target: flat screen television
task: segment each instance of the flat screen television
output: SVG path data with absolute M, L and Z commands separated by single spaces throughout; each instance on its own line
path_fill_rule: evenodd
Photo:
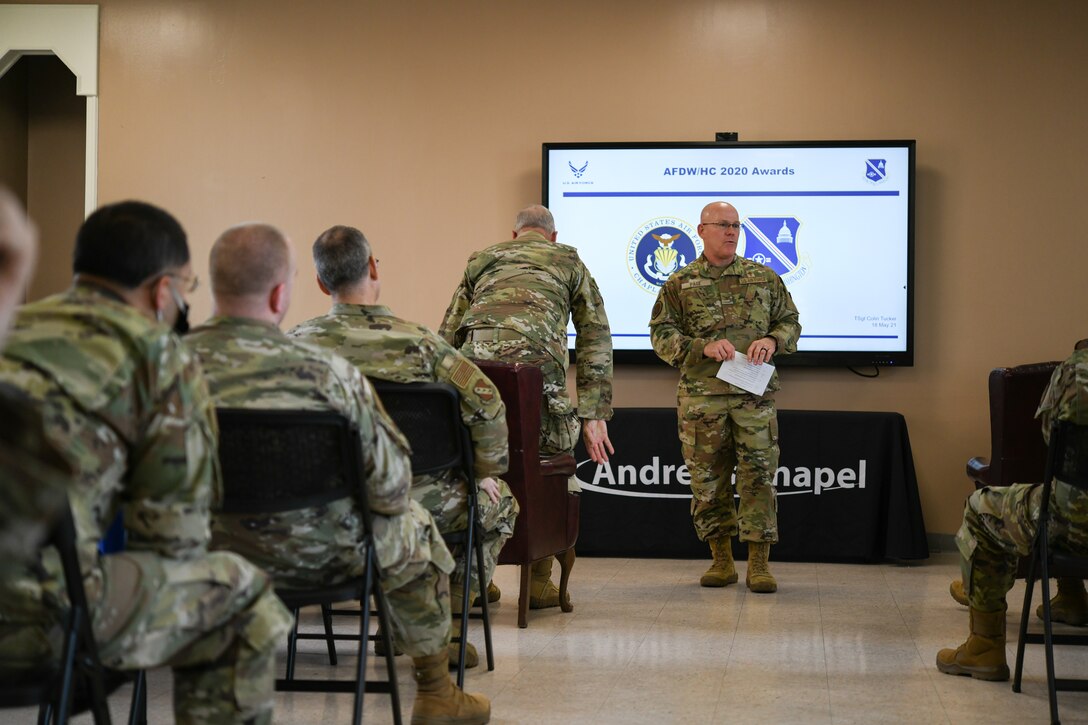
M 913 259 L 915 140 L 688 143 L 543 143 L 543 202 L 554 214 L 560 242 L 576 247 L 601 289 L 610 322 L 617 362 L 657 361 L 650 342 L 648 322 L 659 289 L 668 276 L 698 258 L 703 245 L 696 231 L 702 207 L 722 199 L 737 207 L 742 224 L 737 254 L 769 266 L 783 278 L 800 312 L 802 331 L 797 353 L 776 359 L 776 364 L 815 366 L 913 366 Z M 568 333 L 573 351 L 573 326 Z

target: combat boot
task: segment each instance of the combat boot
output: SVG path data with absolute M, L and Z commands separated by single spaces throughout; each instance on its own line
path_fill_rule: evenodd
M 981 612 L 972 607 L 970 611 L 970 634 L 966 642 L 955 649 L 941 649 L 937 655 L 936 663 L 939 671 L 946 674 L 967 676 L 986 681 L 1007 681 L 1010 674 L 1006 659 L 1005 646 L 1005 631 L 1006 613 L 1004 609 L 997 612 Z
M 777 583 L 770 571 L 768 562 L 769 558 L 770 542 L 748 542 L 748 565 L 746 577 L 746 585 L 753 593 L 772 593 L 777 591 Z
M 412 725 L 481 725 L 490 721 L 490 702 L 485 696 L 478 694 L 468 694 L 455 687 L 447 671 L 447 656 L 444 651 L 433 655 L 413 658 L 413 673 L 417 686 L 416 700 L 413 704 L 411 721 Z
M 956 579 L 950 584 L 949 591 L 953 599 L 958 603 L 964 606 L 969 606 L 969 600 L 964 588 L 962 580 Z
M 474 646 L 471 642 L 467 644 L 465 658 L 465 665 L 466 669 L 477 667 L 479 662 L 478 653 Z M 460 654 L 460 647 L 458 643 L 454 642 L 450 642 L 447 649 L 448 653 L 449 669 L 456 669 L 458 666 L 458 661 Z
M 738 575 L 736 571 L 732 553 L 730 537 L 718 537 L 708 540 L 714 561 L 700 579 L 700 585 L 704 587 L 723 587 L 738 581 Z
M 549 557 L 533 563 L 531 568 L 530 597 L 529 605 L 530 609 L 540 609 L 560 606 L 559 591 L 555 584 L 551 582 L 550 577 L 553 559 Z
M 501 591 L 493 581 L 488 583 L 487 594 L 487 599 L 488 603 L 494 603 L 499 601 L 501 597 Z M 474 606 L 478 606 L 480 603 L 478 596 L 474 602 Z
M 1075 626 L 1085 626 L 1088 622 L 1088 592 L 1086 592 L 1083 580 L 1076 578 L 1057 578 L 1058 592 L 1050 601 L 1052 622 L 1060 622 Z M 1043 606 L 1039 605 L 1036 611 L 1038 618 L 1043 619 Z

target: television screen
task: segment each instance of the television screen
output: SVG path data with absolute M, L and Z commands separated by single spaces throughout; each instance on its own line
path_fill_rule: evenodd
M 774 269 L 783 278 L 799 310 L 803 329 L 796 354 L 776 359 L 776 364 L 839 366 L 913 365 L 913 205 L 915 144 L 914 140 L 702 143 L 544 143 L 543 148 L 543 201 L 554 213 L 560 242 L 576 247 L 602 290 L 618 362 L 654 361 L 647 322 L 660 287 L 670 275 L 697 258 L 703 249 L 697 230 L 702 207 L 713 201 L 728 201 L 738 209 L 742 226 L 737 253 Z

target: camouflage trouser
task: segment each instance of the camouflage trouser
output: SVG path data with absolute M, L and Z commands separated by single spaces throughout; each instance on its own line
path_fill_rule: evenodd
M 1015 581 L 1018 557 L 1029 555 L 1037 529 L 1041 504 L 1042 486 L 1037 484 L 1016 484 L 1006 487 L 988 487 L 977 490 L 968 498 L 962 524 L 956 538 L 961 557 L 962 580 L 972 607 L 982 612 L 995 612 L 1005 609 L 1005 597 Z M 1048 527 L 1048 545 L 1078 554 L 1088 554 L 1088 511 L 1077 510 L 1077 505 L 1068 506 L 1070 487 L 1056 482 L 1050 503 L 1051 514 Z
M 256 517 L 216 516 L 213 522 L 213 541 L 217 547 L 238 551 L 268 571 L 280 587 L 330 586 L 364 574 L 364 561 L 359 552 L 362 523 L 353 503 L 347 499 L 317 507 Z M 430 513 L 414 500 L 410 500 L 407 512 L 393 515 L 373 514 L 375 550 L 395 624 L 394 632 L 405 651 L 414 656 L 436 654 L 447 646 L 450 634 L 450 616 L 448 574 L 454 570 L 454 562 Z
M 536 347 L 527 339 L 514 340 L 486 341 L 466 341 L 461 348 L 461 352 L 472 359 L 493 360 L 511 363 L 527 363 L 541 368 L 543 377 L 544 399 L 541 415 L 540 454 L 544 456 L 573 452 L 582 426 L 567 391 L 566 368 L 552 356 Z
M 174 710 L 177 723 L 239 723 L 246 721 L 267 722 L 271 721 L 275 651 L 291 627 L 291 616 L 271 590 L 267 575 L 237 555 L 219 551 L 187 561 L 170 560 L 148 552 L 130 552 L 102 557 L 103 592 L 94 613 L 94 627 L 103 664 L 114 669 L 133 670 L 168 665 L 174 669 Z M 47 633 L 37 627 L 0 627 L 0 658 L 10 662 L 9 653 L 25 658 L 29 652 L 60 652 L 61 628 L 55 626 Z
M 678 426 L 683 455 L 691 477 L 691 511 L 697 536 L 701 540 L 738 535 L 741 541 L 778 542 L 776 495 L 773 483 L 779 457 L 777 418 L 773 398 L 743 394 L 727 395 L 683 397 L 679 399 Z M 734 501 L 732 477 L 735 468 L 740 513 Z
M 410 657 L 423 657 L 444 651 L 450 641 L 451 617 L 449 590 L 449 574 L 454 570 L 454 561 L 443 541 L 432 515 L 414 500 L 410 500 L 407 513 L 393 516 L 373 516 L 376 551 L 383 577 L 382 584 L 390 604 L 395 640 Z
M 452 476 L 447 473 L 440 476 L 418 476 L 414 478 L 411 493 L 412 497 L 432 514 L 440 532 L 444 533 L 462 531 L 467 527 L 467 487 L 463 479 L 451 480 Z M 507 484 L 500 479 L 496 479 L 500 492 L 500 500 L 494 504 L 485 492 L 479 491 L 477 495 L 478 519 L 475 533 L 482 539 L 484 560 L 483 582 L 491 582 L 499 553 L 506 541 L 513 533 L 515 521 L 519 510 L 517 502 Z M 452 551 L 457 567 L 451 575 L 451 581 L 457 589 L 464 582 L 464 568 L 461 551 Z M 480 573 L 475 570 L 476 562 L 473 558 L 474 575 L 472 580 L 470 598 L 480 593 Z

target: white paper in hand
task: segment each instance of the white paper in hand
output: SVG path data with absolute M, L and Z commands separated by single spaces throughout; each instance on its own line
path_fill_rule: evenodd
M 724 360 L 715 377 L 756 395 L 762 395 L 765 391 L 775 367 L 767 362 L 760 365 L 750 364 L 747 357 L 743 353 L 737 352 L 732 360 Z

